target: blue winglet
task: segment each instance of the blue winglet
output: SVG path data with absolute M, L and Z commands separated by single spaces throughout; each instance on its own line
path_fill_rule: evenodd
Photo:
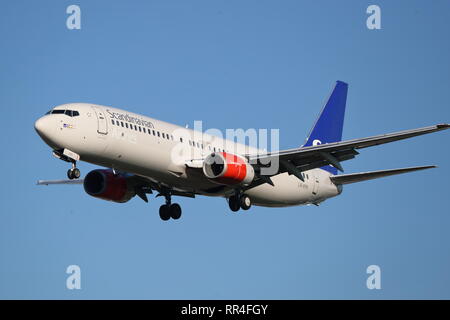
M 348 87 L 347 83 L 338 80 L 328 100 L 323 108 L 304 145 L 305 147 L 328 143 L 341 141 L 342 135 L 345 111 Z M 337 174 L 337 169 L 331 166 L 321 167 L 335 175 Z

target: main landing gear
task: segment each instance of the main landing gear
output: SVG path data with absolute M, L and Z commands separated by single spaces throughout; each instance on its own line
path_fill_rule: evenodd
M 67 175 L 70 180 L 75 179 L 81 178 L 80 177 L 80 170 L 76 167 L 76 163 L 74 160 L 72 163 L 72 168 L 67 171 Z
M 181 217 L 182 211 L 182 210 L 179 204 L 175 203 L 171 204 L 171 195 L 169 194 L 165 194 L 167 195 L 164 195 L 166 199 L 166 204 L 162 205 L 159 210 L 159 213 L 160 217 L 163 221 L 167 221 L 171 218 L 175 220 L 179 219 Z
M 229 197 L 228 201 L 230 209 L 234 212 L 236 212 L 240 209 L 246 210 L 250 209 L 251 205 L 251 200 L 249 196 L 245 194 L 238 194 L 238 193 L 234 195 L 230 197 Z

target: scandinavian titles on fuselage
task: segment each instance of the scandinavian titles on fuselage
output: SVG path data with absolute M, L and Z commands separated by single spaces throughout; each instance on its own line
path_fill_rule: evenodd
M 113 112 L 108 109 L 106 109 L 106 110 L 110 116 L 111 119 L 114 119 L 124 121 L 141 126 L 144 126 L 150 128 L 155 128 L 152 122 L 145 120 L 142 118 L 131 116 L 127 114 L 117 113 L 119 112 Z

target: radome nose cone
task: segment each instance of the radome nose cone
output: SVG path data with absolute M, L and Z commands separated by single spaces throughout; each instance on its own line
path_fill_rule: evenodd
M 40 118 L 35 122 L 35 129 L 41 138 L 45 139 L 49 139 L 51 135 L 52 129 L 52 125 L 51 120 L 47 117 L 49 116 L 45 116 Z
M 39 118 L 35 123 L 34 125 L 35 129 L 39 135 L 40 134 L 43 132 L 44 128 L 44 122 L 42 118 Z
M 54 149 L 60 148 L 60 146 L 55 140 L 57 137 L 55 124 L 55 120 L 50 116 L 47 115 L 40 118 L 35 122 L 34 126 L 36 131 L 42 140 L 48 145 Z

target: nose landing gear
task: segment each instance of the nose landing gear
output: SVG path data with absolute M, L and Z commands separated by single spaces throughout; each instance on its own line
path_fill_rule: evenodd
M 80 159 L 80 156 L 76 153 L 68 149 L 62 149 L 60 150 L 53 150 L 53 155 L 57 158 L 66 162 L 70 162 L 72 165 L 71 170 L 70 168 L 67 172 L 67 177 L 71 180 L 80 178 L 80 171 L 76 166 L 76 161 Z
M 80 177 L 81 174 L 80 171 L 76 166 L 76 162 L 73 162 L 72 164 L 72 168 L 67 171 L 67 175 L 70 180 L 75 179 L 81 178 Z

